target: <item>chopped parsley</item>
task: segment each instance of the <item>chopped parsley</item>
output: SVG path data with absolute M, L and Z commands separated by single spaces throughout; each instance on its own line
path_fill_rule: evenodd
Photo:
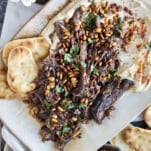
M 70 95 L 68 91 L 66 91 L 65 94 L 65 100 L 69 101 L 70 99 Z
M 75 108 L 76 108 L 76 104 L 72 103 L 70 100 L 70 94 L 67 90 L 65 93 L 65 99 L 66 101 L 65 108 L 68 110 Z
M 147 44 L 147 48 L 150 52 L 151 51 L 151 42 Z
M 110 72 L 111 78 L 116 77 L 118 73 L 117 69 L 114 69 L 114 70 Z
M 99 73 L 99 69 L 94 66 L 94 64 L 92 64 L 90 68 L 90 71 L 94 74 L 95 74 Z
M 85 26 L 91 29 L 94 29 L 96 25 L 96 21 L 97 17 L 94 13 L 90 12 L 89 12 L 87 17 L 85 18 L 83 22 Z
M 121 18 L 118 18 L 117 23 L 116 27 L 115 25 L 115 30 L 117 34 L 116 35 L 121 38 L 123 34 L 122 32 L 123 28 L 123 23 Z
M 88 43 L 87 41 L 88 44 L 92 44 L 96 42 L 96 40 L 94 39 L 88 39 Z
M 82 67 L 85 68 L 86 68 L 87 65 L 86 64 L 84 61 L 82 61 L 80 62 Z
M 78 107 L 80 109 L 84 109 L 86 106 L 86 104 L 82 103 L 80 103 Z
M 122 20 L 121 18 L 118 18 L 117 22 L 117 26 L 119 30 L 122 30 L 123 29 L 123 25 Z
M 79 53 L 80 49 L 81 48 L 77 45 L 72 45 L 72 47 L 70 49 L 70 53 L 65 53 L 64 56 L 64 61 L 65 63 L 69 63 L 73 62 L 73 56 L 77 55 Z
M 64 61 L 65 63 L 69 63 L 73 62 L 73 58 L 71 54 L 69 53 L 65 53 L 64 56 Z
M 68 110 L 76 108 L 76 104 L 70 103 L 72 102 L 67 102 L 66 106 L 64 107 Z
M 62 87 L 58 85 L 55 87 L 56 92 L 61 93 L 65 92 L 64 91 L 63 87 Z
M 62 135 L 64 135 L 69 132 L 71 128 L 69 126 L 65 125 L 66 126 L 63 126 L 61 131 Z
M 76 70 L 79 71 L 79 67 L 77 65 L 73 64 L 72 63 L 72 67 Z
M 47 110 L 49 110 L 51 105 L 50 104 L 48 101 L 49 100 L 44 100 L 44 104 Z
M 66 106 L 64 107 L 68 110 L 77 108 L 82 109 L 84 109 L 86 106 L 86 104 L 82 103 L 78 104 L 70 103 L 72 102 L 67 102 Z
M 72 32 L 73 28 L 70 26 L 68 26 L 67 29 L 69 32 Z
M 72 47 L 70 49 L 70 54 L 75 55 L 77 55 L 79 53 L 80 49 L 81 48 L 77 45 L 72 45 Z

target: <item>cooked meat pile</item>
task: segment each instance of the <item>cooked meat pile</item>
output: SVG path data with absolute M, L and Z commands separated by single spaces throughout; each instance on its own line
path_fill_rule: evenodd
M 34 116 L 38 119 L 43 122 L 43 126 L 40 131 L 43 141 L 51 140 L 55 142 L 60 150 L 63 150 L 65 144 L 67 144 L 71 139 L 76 137 L 81 138 L 81 123 L 87 124 L 89 120 L 94 119 L 97 123 L 101 123 L 105 116 L 109 116 L 111 111 L 113 110 L 113 105 L 120 96 L 134 84 L 133 82 L 127 79 L 121 79 L 118 75 L 118 68 L 120 65 L 120 61 L 118 57 L 118 54 L 120 50 L 116 43 L 116 39 L 121 39 L 122 27 L 122 20 L 119 16 L 118 12 L 120 12 L 122 8 L 114 4 L 102 3 L 99 4 L 93 3 L 88 7 L 80 6 L 74 13 L 72 17 L 57 21 L 54 25 L 59 41 L 55 50 L 52 50 L 50 58 L 44 61 L 39 76 L 36 80 L 36 89 L 30 93 L 30 103 Z M 107 14 L 114 15 L 109 19 Z M 50 38 L 52 38 L 51 34 Z

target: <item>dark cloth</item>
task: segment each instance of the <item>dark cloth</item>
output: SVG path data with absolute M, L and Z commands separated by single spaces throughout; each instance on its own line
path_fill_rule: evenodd
M 0 0 L 0 35 L 1 37 L 1 33 L 4 19 L 6 8 L 7 4 L 7 0 Z

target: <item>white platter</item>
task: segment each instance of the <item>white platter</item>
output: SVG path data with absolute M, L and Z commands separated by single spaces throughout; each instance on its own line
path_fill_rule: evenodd
M 97 125 L 96 123 L 92 122 L 90 124 L 86 125 L 83 126 L 83 132 L 82 139 L 78 139 L 74 140 L 69 144 L 67 146 L 67 151 L 85 151 L 85 149 L 88 151 L 93 151 L 97 150 L 100 146 L 107 142 L 108 140 L 114 136 L 132 120 L 139 114 L 143 111 L 146 106 L 150 104 L 151 100 L 151 88 L 147 91 L 142 93 L 139 93 L 128 95 L 120 99 L 121 100 L 116 103 L 116 109 L 113 113 L 112 117 L 109 119 L 105 119 L 102 124 L 103 125 Z M 53 147 L 53 143 L 50 142 L 42 143 L 41 139 L 38 133 L 40 128 L 40 124 L 34 119 L 30 116 L 29 115 L 29 111 L 27 108 L 26 104 L 25 104 L 20 101 L 1 100 L 0 103 L 0 117 L 1 119 L 5 124 L 23 143 L 32 151 L 55 151 Z
M 87 125 L 83 125 L 83 134 L 81 139 L 76 139 L 72 141 L 67 145 L 65 150 L 68 151 L 96 151 L 99 147 L 105 143 L 114 136 L 122 129 L 132 120 L 144 110 L 151 102 L 151 87 L 148 91 L 141 93 L 139 93 L 129 94 L 121 98 L 115 105 L 116 109 L 113 113 L 112 117 L 109 119 L 105 119 L 102 124 L 103 125 L 97 125 L 96 123 L 92 122 L 91 122 Z M 0 118 L 8 128 L 16 137 L 32 151 L 55 151 L 54 145 L 51 141 L 43 143 L 41 140 L 40 136 L 38 133 L 41 125 L 34 119 L 29 115 L 29 111 L 26 104 L 20 101 L 16 100 L 17 101 L 5 100 L 0 100 Z M 56 1 L 58 0 L 52 0 L 52 2 Z M 25 29 L 26 25 L 24 28 Z

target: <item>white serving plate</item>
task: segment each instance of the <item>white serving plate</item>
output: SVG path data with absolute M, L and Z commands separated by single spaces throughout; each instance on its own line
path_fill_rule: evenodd
M 99 147 L 105 143 L 114 136 L 122 129 L 132 120 L 144 110 L 151 102 L 151 88 L 147 91 L 142 93 L 138 93 L 127 95 L 126 96 L 121 98 L 116 104 L 116 109 L 113 113 L 112 117 L 109 119 L 105 119 L 102 124 L 103 125 L 97 125 L 96 123 L 92 122 L 91 122 L 87 125 L 83 125 L 83 134 L 81 139 L 78 139 L 71 141 L 71 143 L 67 145 L 66 150 L 69 151 L 85 151 L 85 149 L 88 151 L 96 151 Z M 16 136 L 32 151 L 55 151 L 54 147 L 52 142 L 48 142 L 42 143 L 40 136 L 38 133 L 40 128 L 40 124 L 34 119 L 30 116 L 29 115 L 29 111 L 26 104 L 25 104 L 20 101 L 1 100 L 0 103 L 0 118 L 9 129 Z
M 65 150 L 68 151 L 96 151 L 99 147 L 105 143 L 114 136 L 146 108 L 151 102 L 151 87 L 147 92 L 128 94 L 120 99 L 115 105 L 116 109 L 113 113 L 112 117 L 103 121 L 102 125 L 98 125 L 92 121 L 87 125 L 83 125 L 83 134 L 81 139 L 77 139 L 73 140 L 66 146 Z M 29 111 L 26 104 L 20 101 L 16 100 L 0 100 L 0 118 L 11 132 L 25 145 L 32 151 L 55 151 L 54 144 L 50 141 L 43 143 L 38 132 L 41 126 L 38 122 L 29 115 Z M 32 25 L 32 27 L 37 26 L 33 22 L 33 20 L 38 20 L 38 16 L 40 13 L 40 17 L 44 13 L 45 19 L 49 11 L 46 11 L 47 7 L 45 7 L 45 11 L 41 12 L 32 19 L 28 24 L 24 26 L 23 30 L 21 30 L 17 36 L 22 37 L 21 35 L 27 34 L 26 31 L 29 31 L 31 28 L 28 27 Z M 54 1 L 56 2 L 57 0 L 53 0 L 49 3 L 49 7 L 53 7 Z M 66 0 L 58 0 L 61 4 Z M 49 13 L 55 9 L 53 8 Z M 43 24 L 46 24 L 46 20 Z M 42 26 L 38 28 L 40 29 L 42 27 Z M 148 5 L 147 7 L 151 7 Z

